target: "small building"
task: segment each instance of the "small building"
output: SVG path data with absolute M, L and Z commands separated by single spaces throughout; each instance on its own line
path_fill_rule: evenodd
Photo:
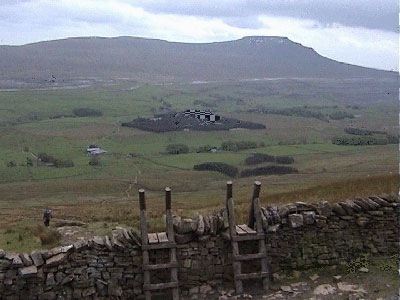
M 107 151 L 101 149 L 101 148 L 94 144 L 87 146 L 86 153 L 89 155 L 97 155 L 107 153 Z

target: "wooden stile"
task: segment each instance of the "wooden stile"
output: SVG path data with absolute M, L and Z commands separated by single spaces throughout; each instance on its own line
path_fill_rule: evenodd
M 232 192 L 232 182 L 228 181 L 227 184 L 227 196 L 226 203 L 228 214 L 229 226 L 229 230 L 231 237 L 231 241 L 233 256 L 233 266 L 235 286 L 236 291 L 239 295 L 243 293 L 243 285 L 242 280 L 262 278 L 263 290 L 268 290 L 268 281 L 269 273 L 267 261 L 267 255 L 265 241 L 265 234 L 262 225 L 262 221 L 260 211 L 259 195 L 260 193 L 261 183 L 257 181 L 254 183 L 254 187 L 250 209 L 249 216 L 249 221 L 248 225 L 237 225 L 234 212 L 234 206 Z M 258 253 L 241 255 L 239 252 L 238 242 L 244 242 L 251 240 L 258 240 Z M 256 260 L 254 259 L 260 260 L 261 266 L 261 272 L 243 274 L 241 262 L 243 261 Z
M 153 290 L 172 289 L 173 300 L 179 300 L 178 265 L 176 255 L 176 246 L 172 220 L 171 203 L 171 189 L 167 187 L 165 190 L 166 206 L 166 223 L 167 231 L 158 233 L 148 233 L 146 215 L 145 193 L 143 189 L 139 189 L 140 217 L 140 222 L 142 245 L 144 281 L 143 288 L 146 300 L 151 300 L 151 294 Z M 158 249 L 169 249 L 170 262 L 165 264 L 150 264 L 149 257 L 149 250 L 156 250 Z M 170 273 L 171 281 L 169 282 L 155 284 L 151 284 L 150 275 L 150 271 L 159 270 L 162 269 L 170 269 Z

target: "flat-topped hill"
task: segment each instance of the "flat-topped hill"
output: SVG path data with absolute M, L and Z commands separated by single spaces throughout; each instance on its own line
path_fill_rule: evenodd
M 396 78 L 397 74 L 393 72 L 383 71 L 342 63 L 322 56 L 312 49 L 283 37 L 267 36 L 251 36 L 231 41 L 208 43 L 183 43 L 134 37 L 118 37 L 114 38 L 88 37 L 73 38 L 35 43 L 19 46 L 0 46 L 0 80 L 21 80 L 27 82 L 39 83 L 49 79 L 55 83 L 76 79 L 94 79 L 99 80 L 125 78 L 150 81 L 181 81 L 210 80 L 232 80 L 256 78 L 310 78 Z

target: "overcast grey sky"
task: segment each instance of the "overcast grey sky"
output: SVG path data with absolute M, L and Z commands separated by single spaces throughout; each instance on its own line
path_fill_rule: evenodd
M 208 42 L 232 40 L 249 35 L 274 35 L 285 36 L 308 47 L 312 47 L 320 54 L 337 60 L 359 65 L 389 70 L 393 69 L 398 70 L 399 60 L 398 38 L 399 12 L 397 0 L 215 0 L 184 1 L 162 0 L 0 0 L 0 44 L 5 45 L 19 45 L 33 42 L 77 36 L 115 36 L 126 35 L 164 39 L 169 41 L 190 42 Z

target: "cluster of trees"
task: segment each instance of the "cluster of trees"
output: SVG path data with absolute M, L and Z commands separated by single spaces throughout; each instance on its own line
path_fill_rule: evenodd
M 353 119 L 355 116 L 351 113 L 341 111 L 337 111 L 329 114 L 329 118 L 333 120 L 341 120 L 347 118 Z
M 356 110 L 358 110 L 362 108 L 358 105 L 346 105 L 346 108 L 350 108 Z
M 225 163 L 219 162 L 205 162 L 205 163 L 197 165 L 194 166 L 194 170 L 201 171 L 216 171 L 231 177 L 236 177 L 239 171 L 238 168 L 235 167 Z
M 238 151 L 243 150 L 252 149 L 265 146 L 264 142 L 258 143 L 250 141 L 227 141 L 222 143 L 220 147 L 212 146 L 208 144 L 200 147 L 196 149 L 196 153 L 203 153 L 208 152 L 213 149 L 217 149 L 225 151 Z M 169 144 L 166 148 L 166 153 L 171 154 L 182 154 L 190 152 L 190 150 L 188 146 L 184 144 Z M 273 159 L 271 161 L 279 163 L 292 163 L 294 160 L 287 162 L 289 158 L 287 157 L 280 157 L 272 157 Z M 255 159 L 266 159 L 263 154 L 255 154 Z M 254 159 L 253 156 L 247 159 L 251 160 Z
M 188 153 L 189 151 L 189 147 L 187 145 L 183 144 L 168 144 L 166 148 L 166 152 L 169 154 L 179 154 Z
M 345 128 L 344 131 L 345 133 L 358 136 L 363 136 L 363 138 L 359 138 L 353 139 L 350 137 L 345 137 L 335 138 L 331 141 L 336 144 L 340 144 L 346 143 L 346 144 L 353 143 L 365 145 L 365 144 L 369 145 L 374 144 L 399 144 L 399 136 L 392 135 L 382 131 L 370 130 L 363 129 L 351 127 L 349 128 Z M 339 143 L 338 139 L 343 140 L 343 143 Z M 372 136 L 376 134 L 379 136 Z
M 281 175 L 294 173 L 298 173 L 298 171 L 296 168 L 284 166 L 266 166 L 264 167 L 260 167 L 252 169 L 247 169 L 242 171 L 240 175 L 240 177 L 260 176 L 261 175 Z
M 38 159 L 39 159 L 43 162 L 47 163 L 51 163 L 54 164 L 55 167 L 59 168 L 63 168 L 74 167 L 74 164 L 72 160 L 70 159 L 59 159 L 55 158 L 52 156 L 47 154 L 47 153 L 42 152 L 38 154 Z
M 88 108 L 75 108 L 77 109 L 73 109 L 73 114 L 78 117 L 95 117 L 102 116 L 103 114 L 102 112 L 94 109 Z
M 365 136 L 359 135 L 361 136 L 351 136 L 335 137 L 332 139 L 332 143 L 338 145 L 384 145 L 389 143 L 388 138 L 386 137 L 369 136 Z
M 399 137 L 398 135 L 396 136 L 388 134 L 386 134 L 386 137 L 388 141 L 388 144 L 398 144 L 399 142 Z
M 221 149 L 225 151 L 238 151 L 242 150 L 253 149 L 259 147 L 263 147 L 264 145 L 264 143 L 257 144 L 256 142 L 248 141 L 226 141 L 221 144 Z
M 16 165 L 17 165 L 15 161 L 11 161 L 7 162 L 6 166 L 7 164 L 7 167 L 16 167 Z
M 373 131 L 364 129 L 349 127 L 351 128 L 345 128 L 344 131 L 346 133 L 354 135 L 373 135 L 371 134 L 376 133 L 376 131 Z
M 264 167 L 260 167 L 252 169 L 247 169 L 240 172 L 240 177 L 244 177 L 266 175 L 281 175 L 285 174 L 298 173 L 298 171 L 296 168 L 285 166 L 268 166 Z M 221 173 L 230 177 L 237 177 L 239 174 L 239 170 L 235 167 L 225 163 L 219 162 L 208 162 L 201 164 L 194 166 L 194 170 L 201 171 L 216 171 Z
M 311 110 L 306 106 L 301 107 L 295 107 L 278 109 L 272 108 L 268 108 L 260 107 L 253 109 L 247 110 L 250 112 L 260 112 L 264 114 L 274 114 L 288 116 L 296 116 L 308 118 L 314 118 L 322 121 L 329 122 L 329 119 L 335 120 L 339 120 L 347 118 L 354 118 L 354 115 L 350 113 L 341 111 L 337 111 L 327 114 L 320 112 Z
M 281 164 L 290 164 L 294 162 L 294 161 L 293 157 L 287 156 L 274 156 L 265 154 L 257 153 L 256 153 L 251 156 L 247 157 L 245 160 L 245 164 L 248 165 L 253 165 L 265 162 L 271 162 Z

